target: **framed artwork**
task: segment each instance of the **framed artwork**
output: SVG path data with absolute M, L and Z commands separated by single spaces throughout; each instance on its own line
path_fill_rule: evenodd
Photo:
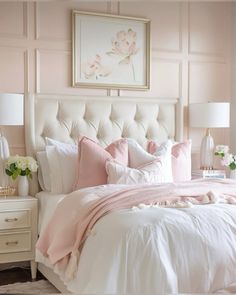
M 125 89 L 144 90 L 150 88 L 150 20 L 146 19 L 106 14 L 101 14 L 77 11 L 73 11 L 72 15 L 73 22 L 72 27 L 73 39 L 73 61 L 73 86 L 78 87 L 116 89 Z

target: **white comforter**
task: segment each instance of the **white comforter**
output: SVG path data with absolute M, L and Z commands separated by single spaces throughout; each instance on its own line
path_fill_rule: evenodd
M 196 205 L 190 208 L 160 208 L 129 209 L 111 213 L 105 216 L 98 221 L 86 241 L 81 254 L 76 278 L 65 283 L 69 291 L 76 293 L 103 293 L 135 294 L 139 293 L 146 294 L 187 293 L 200 293 L 213 292 L 226 287 L 236 282 L 236 206 L 225 204 L 212 204 L 210 205 Z M 53 267 L 48 261 L 37 252 L 37 260 Z M 117 190 L 116 186 L 105 186 L 102 188 L 113 191 Z M 84 189 L 85 194 L 95 192 L 96 188 Z M 60 274 L 59 269 L 53 270 Z

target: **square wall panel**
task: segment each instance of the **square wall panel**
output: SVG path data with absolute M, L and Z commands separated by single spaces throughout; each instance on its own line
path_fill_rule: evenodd
M 190 53 L 197 53 L 217 55 L 223 55 L 225 50 L 226 35 L 226 16 L 225 3 L 220 2 L 218 3 L 214 2 L 210 3 L 204 2 L 189 3 L 189 38 L 190 46 L 189 44 Z
M 24 126 L 4 126 L 4 133 L 8 141 L 9 145 L 20 146 L 24 146 L 25 141 L 24 140 L 25 133 L 24 132 Z
M 24 83 L 25 79 L 24 79 L 27 74 L 27 70 L 25 67 L 25 53 L 23 49 L 19 49 L 6 47 L 0 47 L 0 92 L 10 92 L 23 93 L 24 91 Z
M 223 101 L 228 99 L 228 92 L 227 65 L 223 63 L 199 62 L 190 62 L 189 67 L 189 99 L 191 103 L 209 101 Z
M 65 91 L 71 84 L 71 53 L 66 51 L 46 50 L 38 50 L 37 53 L 37 92 L 46 93 L 65 93 Z
M 152 65 L 152 73 L 151 77 L 152 92 L 159 97 L 173 97 L 178 98 L 180 95 L 180 87 L 181 67 L 181 63 L 177 61 L 173 61 L 154 59 Z
M 35 4 L 36 13 L 36 38 L 41 40 L 62 41 L 71 41 L 71 33 L 72 23 L 71 25 L 72 10 L 84 10 L 96 12 L 102 11 L 106 10 L 107 5 L 106 2 L 102 3 L 90 2 L 81 2 L 79 3 L 75 1 L 60 1 L 60 5 L 56 5 L 55 1 L 47 1 L 43 2 L 39 2 Z
M 27 4 L 23 2 L 14 2 L 7 1 L 3 2 L 0 2 L 0 37 L 15 38 L 21 38 L 26 37 L 27 14 Z
M 151 3 L 139 2 L 135 4 L 131 2 L 122 2 L 120 5 L 120 13 L 124 15 L 130 15 L 139 17 L 143 17 L 151 19 L 151 36 L 152 46 L 153 50 L 170 51 L 177 52 L 181 51 L 182 34 L 181 33 L 181 9 L 182 5 L 181 2 L 175 2 L 167 3 L 163 2 L 155 3 Z
M 69 9 L 65 9 L 64 5 L 55 5 L 55 2 L 45 2 L 37 3 L 36 1 L 36 38 L 42 40 L 40 39 L 62 40 L 70 40 L 71 22 L 71 12 Z
M 106 95 L 106 90 L 101 89 L 85 89 L 72 87 L 72 68 L 71 53 L 70 51 L 50 50 L 42 50 L 36 50 L 37 62 L 36 66 L 37 70 L 36 80 L 37 90 L 38 93 L 64 93 L 68 94 L 89 95 Z
M 150 90 L 146 91 L 132 91 L 122 90 L 121 93 L 122 96 L 131 96 L 144 97 L 149 96 L 147 97 L 168 98 L 179 98 L 181 90 L 180 91 L 181 67 L 181 61 L 172 60 L 174 61 L 169 60 L 155 58 L 152 59 L 151 76 L 151 85 Z

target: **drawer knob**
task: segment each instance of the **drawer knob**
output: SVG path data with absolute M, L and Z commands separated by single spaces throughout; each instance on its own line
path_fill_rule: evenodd
M 18 241 L 9 241 L 11 242 L 6 242 L 6 244 L 7 246 L 16 245 L 18 244 Z
M 18 220 L 18 218 L 7 218 L 6 217 L 5 222 L 14 222 Z

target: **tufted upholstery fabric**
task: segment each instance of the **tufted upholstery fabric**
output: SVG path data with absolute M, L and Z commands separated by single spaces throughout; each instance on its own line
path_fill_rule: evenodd
M 30 106 L 28 110 L 30 113 L 29 123 L 31 128 L 31 136 L 33 137 L 31 141 L 31 147 L 35 150 L 42 150 L 45 145 L 45 137 L 49 137 L 55 139 L 65 142 L 74 143 L 78 142 L 78 137 L 84 135 L 99 142 L 104 147 L 108 145 L 112 142 L 122 137 L 131 137 L 135 139 L 145 148 L 149 139 L 161 142 L 169 138 L 174 138 L 176 125 L 175 122 L 175 109 L 176 99 L 159 100 L 144 98 L 96 97 L 54 96 L 50 95 L 46 96 L 39 95 L 36 97 L 28 97 Z
M 176 112 L 177 99 L 162 99 L 148 98 L 126 97 L 88 97 L 68 95 L 46 95 L 38 94 L 36 95 L 27 95 L 25 106 L 25 130 L 26 148 L 27 154 L 35 156 L 36 151 L 45 149 L 45 136 L 50 138 L 69 143 L 76 143 L 79 137 L 84 135 L 94 140 L 96 140 L 104 147 L 108 145 L 112 142 L 122 137 L 130 137 L 136 139 L 145 149 L 149 140 L 154 140 L 161 143 L 169 138 L 178 140 L 175 135 L 180 133 L 181 127 L 178 121 L 176 126 L 176 117 L 179 118 L 178 112 Z M 38 184 L 36 179 L 31 184 L 31 194 L 34 195 L 38 189 Z

